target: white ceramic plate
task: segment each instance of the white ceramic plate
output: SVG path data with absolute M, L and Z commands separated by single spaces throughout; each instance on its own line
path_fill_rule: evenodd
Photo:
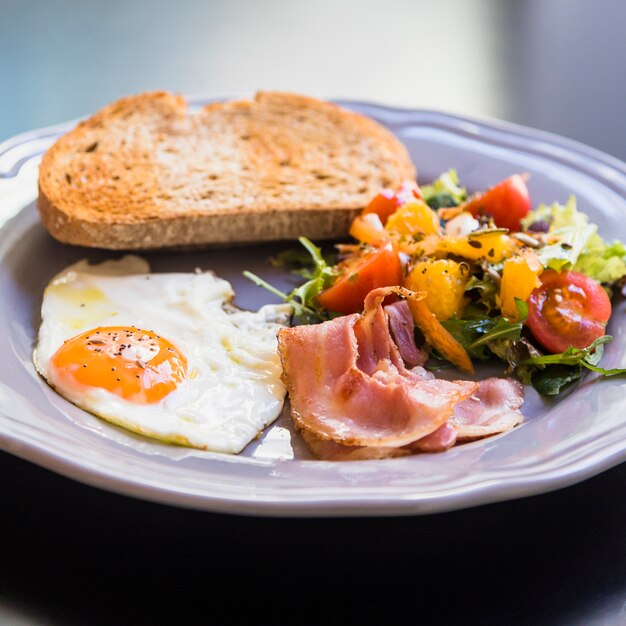
M 0 407 L 0 447 L 6 451 L 89 485 L 162 503 L 228 513 L 275 516 L 366 516 L 427 514 L 551 491 L 590 477 L 626 459 L 626 388 L 624 379 L 594 380 L 591 376 L 558 401 L 544 401 L 529 389 L 524 408 L 526 422 L 510 434 L 461 446 L 444 453 L 378 461 L 332 463 L 312 460 L 291 428 L 287 412 L 239 456 L 227 456 L 160 444 L 107 424 L 61 399 L 38 377 L 31 362 L 43 288 L 54 273 L 79 258 L 97 260 L 116 255 L 61 245 L 51 239 L 39 224 L 35 207 L 37 166 L 41 154 L 59 134 L 74 126 L 70 123 L 21 135 L 0 145 Z M 392 129 L 407 146 L 417 166 L 420 181 L 428 181 L 453 166 L 469 190 L 480 190 L 517 171 L 531 174 L 529 186 L 534 202 L 564 202 L 575 193 L 580 207 L 597 222 L 604 237 L 626 239 L 626 165 L 586 146 L 535 130 L 498 122 L 470 120 L 430 111 L 401 110 L 346 101 L 343 105 L 371 116 Z M 238 305 L 251 309 L 273 300 L 240 275 L 247 268 L 284 287 L 294 278 L 270 267 L 266 260 L 278 247 L 267 246 L 188 254 L 148 254 L 155 271 L 213 269 L 235 285 Z M 619 303 L 608 331 L 616 338 L 606 351 L 603 363 L 606 367 L 625 366 L 626 338 L 622 322 L 625 307 Z

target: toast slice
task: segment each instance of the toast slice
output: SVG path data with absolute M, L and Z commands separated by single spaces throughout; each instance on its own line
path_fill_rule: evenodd
M 40 169 L 38 207 L 42 223 L 55 238 L 67 244 L 118 250 L 143 250 L 165 248 L 187 248 L 285 240 L 304 235 L 315 240 L 345 237 L 352 219 L 382 187 L 393 187 L 417 175 L 406 148 L 392 133 L 373 120 L 325 101 L 290 93 L 259 92 L 254 99 L 213 103 L 190 115 L 185 98 L 165 92 L 152 92 L 127 97 L 108 105 L 61 138 L 44 154 Z

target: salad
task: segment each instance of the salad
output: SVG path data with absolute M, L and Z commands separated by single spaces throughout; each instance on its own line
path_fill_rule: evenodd
M 308 324 L 362 311 L 367 294 L 374 288 L 399 285 L 424 296 L 409 302 L 419 344 L 428 351 L 427 369 L 435 370 L 453 366 L 472 374 L 478 362 L 497 361 L 504 365 L 504 373 L 534 387 L 543 395 L 556 396 L 590 370 L 607 377 L 626 373 L 626 369 L 605 369 L 600 366 L 604 345 L 612 340 L 605 330 L 612 313 L 612 301 L 626 286 L 626 246 L 618 241 L 606 242 L 586 214 L 578 210 L 574 195 L 565 203 L 541 204 L 534 209 L 524 175 L 517 173 L 481 192 L 469 194 L 453 169 L 424 186 L 410 181 L 397 190 L 381 190 L 351 223 L 350 240 L 336 245 L 332 258 L 323 256 L 320 247 L 301 236 L 302 252 L 287 251 L 272 261 L 296 270 L 304 280 L 291 293 L 284 293 L 248 271 L 245 276 L 294 305 L 296 324 Z

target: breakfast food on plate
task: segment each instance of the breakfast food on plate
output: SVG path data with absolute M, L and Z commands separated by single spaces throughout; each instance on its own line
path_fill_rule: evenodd
M 312 452 L 318 457 L 335 460 L 383 458 L 421 452 L 443 451 L 451 447 L 458 441 L 500 433 L 511 429 L 524 419 L 518 408 L 522 405 L 521 385 L 515 381 L 492 379 L 480 382 L 438 379 L 421 367 L 407 368 L 401 353 L 416 353 L 412 330 L 405 336 L 403 350 L 395 343 L 383 302 L 388 295 L 396 293 L 410 300 L 423 298 L 426 294 L 390 287 L 371 290 L 365 300 L 363 314 L 344 315 L 320 324 L 300 326 L 279 330 L 279 350 L 283 366 L 283 378 L 288 389 L 293 419 Z
M 295 425 L 316 457 L 335 460 L 379 458 L 445 450 L 459 443 L 508 432 L 522 422 L 523 382 L 546 396 L 557 396 L 589 369 L 604 376 L 626 375 L 626 369 L 599 367 L 604 345 L 612 339 L 605 330 L 612 313 L 611 296 L 626 283 L 626 246 L 619 242 L 606 243 L 584 213 L 578 211 L 573 197 L 565 204 L 541 205 L 533 210 L 524 177 L 515 174 L 484 192 L 468 195 L 452 170 L 426 186 L 410 181 L 395 190 L 381 190 L 349 227 L 352 241 L 336 246 L 339 258 L 327 264 L 319 248 L 306 238 L 299 239 L 310 254 L 313 268 L 304 274 L 309 279 L 287 294 L 271 289 L 296 308 L 296 326 L 279 330 L 278 347 Z M 463 374 L 473 374 L 477 362 L 496 360 L 504 365 L 504 376 L 471 382 L 466 380 L 437 380 L 433 371 L 454 366 Z M 272 288 L 260 278 L 247 273 L 258 285 Z
M 65 243 L 109 249 L 130 250 L 186 247 L 292 239 L 304 232 L 316 240 L 343 236 L 357 213 L 381 187 L 393 187 L 417 174 L 405 146 L 388 130 L 371 119 L 331 103 L 291 93 L 259 92 L 253 100 L 217 102 L 189 115 L 184 98 L 164 92 L 134 95 L 110 104 L 58 140 L 43 156 L 40 170 L 38 207 L 43 225 L 56 238 Z
M 574 200 L 533 208 L 524 175 L 515 174 L 482 192 L 468 194 L 453 170 L 420 187 L 412 161 L 400 141 L 374 121 L 327 102 L 288 93 L 259 93 L 253 101 L 215 102 L 190 115 L 183 98 L 159 91 L 130 97 L 109 105 L 57 141 L 43 157 L 39 180 L 39 209 L 42 222 L 54 237 L 65 243 L 112 249 L 160 249 L 284 240 L 298 237 L 311 257 L 312 267 L 298 270 L 307 280 L 285 294 L 249 272 L 243 274 L 285 300 L 285 305 L 266 305 L 254 313 L 234 308 L 232 285 L 209 272 L 152 274 L 143 258 L 132 256 L 91 266 L 84 260 L 56 275 L 45 291 L 34 365 L 51 386 L 73 403 L 122 427 L 164 441 L 223 453 L 237 453 L 278 417 L 288 393 L 293 422 L 314 456 L 328 460 L 378 459 L 447 450 L 458 444 L 509 432 L 523 422 L 524 383 L 547 396 L 557 396 L 590 369 L 604 376 L 626 374 L 626 369 L 599 367 L 612 308 L 610 297 L 626 283 L 626 247 L 619 242 L 606 243 Z M 476 363 L 493 359 L 504 365 L 503 376 L 474 380 Z M 336 246 L 338 259 L 328 263 L 313 241 L 349 236 L 351 240 Z M 456 367 L 456 376 L 436 377 L 436 369 Z
M 276 350 L 276 332 L 290 321 L 291 307 L 287 305 L 265 306 L 254 312 L 240 310 L 228 303 L 233 297 L 232 285 L 209 272 L 183 273 L 151 273 L 147 262 L 140 257 L 128 255 L 120 259 L 91 265 L 84 261 L 72 265 L 56 276 L 45 290 L 42 307 L 42 320 L 34 356 L 36 369 L 56 391 L 78 406 L 113 423 L 135 432 L 167 442 L 224 453 L 238 453 L 281 413 L 286 390 L 280 380 L 281 367 Z

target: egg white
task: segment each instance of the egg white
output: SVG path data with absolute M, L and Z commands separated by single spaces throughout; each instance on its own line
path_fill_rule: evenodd
M 135 432 L 164 441 L 212 451 L 237 454 L 281 413 L 286 391 L 280 379 L 281 368 L 276 339 L 278 329 L 289 323 L 291 307 L 284 305 L 267 305 L 254 312 L 240 310 L 228 304 L 234 296 L 232 285 L 210 272 L 194 273 L 151 273 L 148 263 L 140 257 L 130 255 L 96 265 L 81 261 L 65 269 L 52 280 L 44 292 L 41 315 L 42 319 L 34 356 L 36 369 L 56 391 L 78 406 L 106 420 Z M 101 388 L 77 388 L 66 383 L 51 364 L 51 358 L 66 340 L 99 326 L 131 326 L 155 332 L 174 344 L 187 359 L 189 377 L 161 401 L 154 404 L 135 404 Z

